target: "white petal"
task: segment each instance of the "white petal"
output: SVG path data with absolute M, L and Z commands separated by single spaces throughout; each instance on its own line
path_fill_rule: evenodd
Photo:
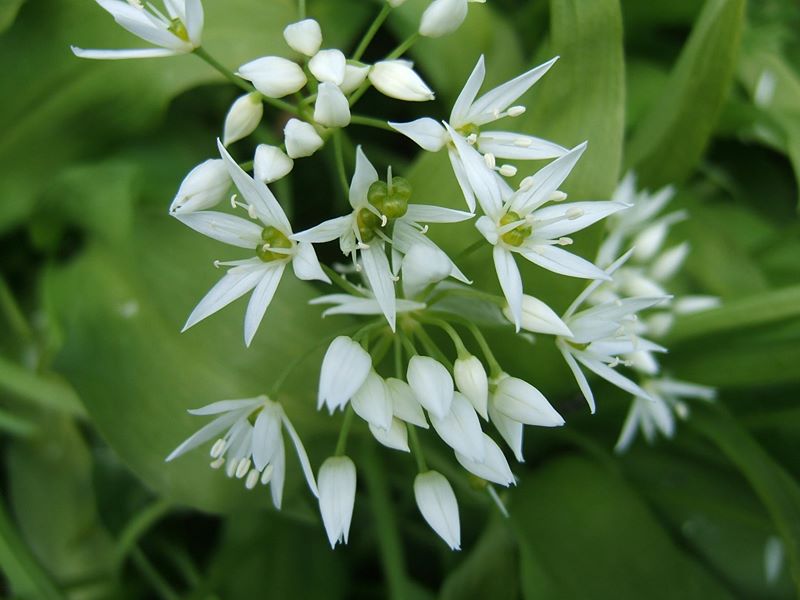
M 246 312 L 244 330 L 245 344 L 249 347 L 255 334 L 272 299 L 282 276 L 286 263 L 282 262 L 276 262 L 272 268 L 263 270 L 263 275 L 260 281 L 253 291 Z
M 571 337 L 572 333 L 565 323 L 561 320 L 551 308 L 539 299 L 529 295 L 523 295 L 521 309 L 521 328 L 531 332 L 566 336 Z M 514 317 L 508 306 L 503 308 L 503 313 L 510 321 L 514 322 Z
M 610 279 L 603 270 L 587 260 L 570 253 L 560 248 L 550 245 L 536 244 L 527 248 L 523 247 L 520 253 L 528 260 L 546 269 L 559 274 L 581 278 L 606 280 Z
M 439 37 L 453 32 L 458 29 L 466 17 L 467 13 L 467 0 L 434 0 L 423 13 L 420 23 L 419 32 L 422 36 L 434 38 Z
M 560 340 L 556 343 L 567 365 L 575 378 L 581 392 L 588 403 L 591 413 L 594 414 L 596 409 L 593 393 L 589 385 L 586 377 L 583 373 L 572 354 L 565 346 Z
M 396 302 L 394 282 L 390 266 L 382 244 L 374 239 L 372 244 L 366 249 L 360 251 L 365 276 L 375 297 L 383 312 L 391 329 L 395 331 L 396 317 Z
M 456 223 L 464 221 L 474 217 L 474 213 L 445 208 L 433 205 L 409 204 L 407 211 L 403 218 L 404 220 L 409 221 L 427 223 Z
M 712 387 L 666 378 L 656 381 L 657 389 L 662 393 L 684 398 L 695 398 L 710 401 L 716 397 L 716 390 Z
M 410 452 L 408 444 L 408 435 L 407 428 L 404 422 L 396 418 L 392 420 L 388 430 L 376 427 L 370 423 L 369 428 L 374 438 L 383 445 L 389 448 L 405 452 Z
M 478 202 L 485 213 L 493 218 L 499 214 L 502 204 L 501 192 L 496 181 L 496 175 L 486 164 L 481 154 L 466 142 L 464 138 L 452 129 L 449 125 L 445 124 L 448 131 L 461 159 L 470 186 Z
M 373 426 L 386 431 L 391 426 L 393 411 L 391 398 L 382 378 L 372 369 L 362 385 L 351 398 L 351 403 L 356 414 Z
M 435 99 L 433 92 L 414 70 L 406 60 L 385 60 L 374 64 L 368 75 L 370 81 L 376 89 L 386 96 L 406 101 L 426 101 Z
M 407 379 L 419 403 L 430 413 L 439 418 L 444 418 L 450 410 L 454 392 L 453 380 L 445 367 L 433 358 L 424 356 L 413 356 L 408 363 Z
M 198 211 L 187 213 L 179 213 L 175 215 L 177 219 L 194 230 L 216 240 L 235 246 L 252 250 L 262 243 L 261 234 L 263 227 L 240 217 L 213 211 Z
M 653 278 L 658 281 L 666 281 L 672 278 L 678 271 L 683 264 L 689 252 L 690 248 L 688 242 L 684 242 L 666 250 L 658 256 L 652 264 L 650 271 Z
M 285 448 L 282 441 L 277 447 L 272 463 L 273 468 L 270 483 L 270 488 L 273 504 L 276 509 L 280 510 L 282 503 L 282 497 L 285 479 Z
M 511 319 L 515 326 L 518 332 L 522 322 L 522 307 L 523 293 L 521 277 L 519 270 L 514 260 L 512 253 L 500 246 L 493 247 L 493 257 L 498 279 L 506 299 L 508 303 L 508 307 L 511 314 Z
M 394 378 L 388 378 L 384 380 L 391 397 L 394 416 L 401 420 L 416 426 L 427 429 L 429 426 L 425 417 L 422 407 L 418 401 L 411 387 L 404 381 Z
M 448 147 L 448 157 L 451 163 L 457 181 L 470 211 L 474 213 L 476 206 L 476 202 L 475 195 L 470 184 L 466 169 L 458 152 L 455 148 Z
M 561 416 L 535 387 L 520 379 L 513 377 L 507 377 L 498 383 L 494 397 L 494 405 L 497 410 L 512 419 L 524 424 L 547 427 L 563 426 L 564 420 Z
M 485 451 L 483 440 L 483 436 L 477 414 L 469 401 L 460 392 L 455 392 L 451 404 L 450 411 L 442 418 L 430 414 L 431 423 L 441 439 L 453 449 L 473 460 L 479 462 L 485 459 Z
M 315 102 L 314 115 L 314 120 L 318 123 L 327 127 L 346 127 L 350 122 L 350 113 L 348 100 L 337 86 L 332 83 L 324 82 L 319 85 L 317 98 Z
M 568 149 L 544 139 L 527 135 L 502 131 L 493 131 L 485 132 L 478 133 L 477 146 L 483 154 L 489 153 L 500 159 L 533 160 L 556 158 L 568 154 Z
M 259 144 L 256 148 L 253 167 L 254 173 L 254 178 L 265 183 L 270 183 L 282 178 L 292 171 L 293 167 L 294 161 L 290 158 L 278 147 L 265 144 Z
M 238 74 L 243 78 L 252 82 L 254 87 L 267 97 L 278 98 L 297 92 L 305 86 L 307 79 L 301 67 L 292 61 L 280 57 L 270 56 L 260 58 L 249 62 L 239 67 Z
M 469 123 L 466 120 L 469 110 L 485 78 L 485 71 L 484 56 L 481 55 L 452 108 L 449 121 L 454 127 L 459 128 Z
M 309 57 L 315 55 L 319 49 L 322 42 L 322 33 L 319 23 L 313 19 L 306 19 L 289 25 L 283 31 L 284 38 L 288 45 L 294 50 Z
M 470 402 L 481 417 L 488 419 L 487 407 L 488 405 L 488 378 L 485 370 L 481 362 L 477 357 L 471 355 L 465 358 L 460 358 L 455 361 L 454 366 L 454 377 L 455 383 L 458 389 Z
M 319 498 L 319 493 L 309 459 L 303 444 L 299 436 L 285 412 L 282 411 L 282 418 L 283 424 L 289 434 L 294 446 L 304 474 L 307 484 L 314 495 Z
M 566 154 L 548 164 L 530 177 L 528 184 L 515 193 L 509 209 L 523 216 L 528 214 L 549 200 L 552 195 L 566 179 L 587 147 L 586 141 L 571 150 Z
M 628 206 L 620 203 L 607 201 L 588 201 L 554 205 L 541 208 L 532 215 L 535 219 L 532 224 L 536 232 L 537 238 L 552 239 L 557 239 L 583 229 L 621 210 L 627 209 Z M 562 220 L 537 227 L 536 222 L 553 220 L 558 218 Z
M 293 118 L 289 120 L 284 128 L 284 133 L 286 149 L 288 156 L 293 159 L 311 156 L 320 148 L 324 145 L 324 141 L 310 123 Z
M 227 113 L 224 124 L 223 143 L 226 146 L 251 134 L 259 124 L 263 115 L 263 105 L 260 93 L 254 92 L 239 97 L 233 104 Z
M 345 74 L 346 59 L 344 55 L 340 50 L 334 49 L 318 51 L 310 60 L 308 64 L 309 69 L 317 80 L 324 83 L 330 83 L 336 86 L 342 84 Z
M 349 94 L 359 88 L 366 79 L 370 68 L 368 65 L 358 64 L 347 64 L 345 68 L 344 81 L 338 86 L 344 94 Z
M 511 471 L 510 467 L 502 451 L 493 439 L 487 435 L 483 433 L 484 446 L 487 451 L 483 462 L 477 462 L 458 452 L 455 453 L 456 458 L 461 465 L 469 472 L 487 481 L 493 482 L 506 487 L 515 482 L 515 478 Z
M 201 37 L 204 24 L 204 12 L 201 0 L 185 0 L 185 18 L 183 21 L 187 31 L 188 36 L 195 47 L 201 46 Z
M 320 511 L 329 541 L 332 548 L 339 542 L 347 543 L 355 499 L 356 483 L 356 469 L 351 459 L 345 456 L 329 457 L 322 465 L 318 475 L 319 499 Z
M 447 137 L 447 133 L 443 126 L 431 118 L 425 117 L 406 123 L 390 122 L 388 123 L 393 129 L 406 136 L 419 145 L 423 149 L 433 152 L 437 152 L 445 145 Z
M 230 271 L 219 280 L 193 310 L 182 330 L 184 331 L 232 302 L 256 287 L 263 277 L 263 270 L 252 270 Z
M 488 411 L 490 420 L 514 454 L 518 462 L 524 462 L 524 457 L 522 452 L 523 434 L 523 424 L 513 420 L 497 411 L 494 406 L 494 399 L 489 401 Z
M 322 243 L 331 241 L 339 238 L 351 229 L 353 218 L 350 214 L 325 221 L 318 225 L 302 232 L 297 233 L 291 236 L 293 240 L 303 243 Z
M 624 453 L 630 446 L 635 438 L 638 429 L 640 418 L 640 413 L 639 404 L 635 398 L 631 404 L 618 439 L 613 450 L 617 453 Z
M 330 284 L 330 280 L 323 270 L 319 262 L 313 247 L 310 243 L 299 243 L 296 248 L 296 252 L 292 260 L 292 264 L 295 275 L 302 280 L 319 280 Z
M 252 455 L 254 467 L 261 472 L 272 460 L 278 451 L 278 446 L 283 444 L 281 433 L 281 407 L 276 405 L 267 404 L 258 415 L 253 427 Z
M 357 343 L 345 336 L 339 336 L 333 340 L 328 348 L 322 363 L 319 386 L 318 399 L 318 408 L 326 404 L 331 412 L 337 408 L 343 407 L 365 381 L 371 369 L 372 363 L 370 355 Z
M 436 471 L 429 471 L 417 475 L 414 482 L 414 488 L 416 503 L 425 520 L 429 525 L 447 544 L 451 549 L 456 550 L 460 549 L 460 526 L 457 500 L 449 483 L 446 478 Z
M 101 49 L 83 49 L 75 46 L 71 46 L 71 50 L 75 56 L 88 59 L 111 60 L 137 59 L 144 58 L 153 58 L 174 56 L 179 53 L 171 49 L 165 48 L 125 49 L 109 50 Z
M 452 263 L 445 253 L 434 245 L 422 244 L 413 245 L 402 260 L 402 285 L 404 293 L 407 298 L 413 298 L 430 285 L 441 281 L 449 276 L 452 270 Z
M 229 412 L 215 419 L 204 426 L 188 438 L 169 454 L 165 461 L 168 462 L 214 438 L 234 424 L 237 420 L 246 416 L 247 410 L 242 411 L 235 411 Z
M 170 213 L 175 214 L 194 212 L 213 207 L 224 199 L 230 186 L 231 181 L 226 167 L 221 159 L 208 159 L 193 168 L 184 178 L 170 207 Z
M 218 401 L 208 405 L 195 409 L 188 409 L 188 412 L 193 415 L 203 416 L 238 410 L 242 408 L 250 407 L 254 407 L 266 398 L 263 396 L 253 398 Z
M 618 372 L 604 363 L 589 356 L 585 353 L 581 352 L 575 352 L 576 359 L 587 368 L 610 383 L 634 395 L 648 400 L 652 400 L 652 396 L 631 380 Z
M 361 145 L 356 148 L 356 163 L 354 172 L 349 189 L 349 201 L 354 210 L 367 202 L 367 193 L 369 188 L 372 183 L 378 180 L 378 176 L 377 172 L 362 150 Z

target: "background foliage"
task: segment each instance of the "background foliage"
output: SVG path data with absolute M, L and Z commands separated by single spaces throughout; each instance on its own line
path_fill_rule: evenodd
M 402 598 L 791 598 L 800 586 L 800 405 L 800 226 L 796 220 L 800 158 L 800 7 L 791 0 L 652 0 L 495 0 L 472 6 L 466 24 L 453 36 L 420 42 L 411 52 L 418 68 L 438 93 L 434 106 L 391 106 L 398 120 L 447 111 L 480 52 L 487 55 L 489 85 L 500 82 L 544 58 L 560 54 L 558 66 L 531 92 L 521 128 L 568 146 L 589 139 L 589 148 L 566 188 L 574 199 L 606 198 L 626 169 L 635 169 L 646 186 L 678 185 L 676 202 L 693 215 L 672 232 L 693 247 L 679 290 L 720 295 L 723 308 L 682 319 L 671 334 L 666 369 L 680 378 L 720 387 L 718 406 L 696 407 L 673 441 L 637 445 L 622 458 L 611 452 L 629 400 L 613 388 L 603 386 L 597 415 L 590 417 L 558 355 L 496 331 L 501 362 L 512 372 L 535 381 L 569 423 L 562 431 L 529 430 L 520 486 L 505 494 L 512 516 L 506 521 L 457 471 L 450 475 L 461 501 L 464 552 L 452 554 L 424 525 L 412 501 L 413 464 L 407 457 L 378 451 L 362 430 L 354 447 L 362 471 L 350 545 L 330 552 L 313 503 L 291 463 L 284 512 L 272 513 L 264 493 L 252 493 L 209 470 L 202 452 L 167 465 L 162 458 L 198 424 L 184 410 L 219 399 L 260 394 L 294 356 L 313 350 L 281 397 L 318 466 L 332 447 L 338 422 L 313 410 L 320 340 L 348 325 L 306 305 L 314 290 L 287 277 L 250 351 L 242 343 L 240 304 L 182 335 L 178 331 L 190 309 L 217 276 L 210 263 L 221 250 L 168 218 L 165 211 L 185 171 L 215 153 L 214 139 L 237 92 L 193 56 L 148 61 L 92 62 L 75 59 L 67 46 L 127 47 L 132 39 L 90 0 L 2 0 L 0 8 L 0 419 L 3 459 L 0 558 L 8 596 L 24 598 L 244 598 L 249 597 Z M 291 0 L 206 0 L 205 46 L 229 66 L 284 49 L 280 31 L 297 16 Z M 353 129 L 378 162 L 410 177 L 418 200 L 457 205 L 460 196 L 443 154 L 418 154 L 399 135 Z M 298 163 L 292 178 L 276 187 L 279 197 L 290 198 L 298 228 L 339 212 L 345 200 L 312 174 L 332 169 L 332 156 L 325 151 Z M 328 47 L 351 48 L 380 6 L 363 0 L 310 0 L 309 13 L 321 22 Z M 376 60 L 414 29 L 426 2 L 409 0 L 391 19 L 366 58 Z M 581 285 L 529 270 L 529 290 L 561 310 Z M 483 255 L 462 266 L 485 285 L 497 285 Z M 439 242 L 455 253 L 477 235 L 469 224 Z M 278 137 L 283 116 L 271 112 L 258 134 L 263 141 Z M 776 80 L 771 102 L 754 101 L 765 71 Z M 366 95 L 364 112 L 385 115 L 385 98 Z M 434 466 L 447 473 L 449 457 L 427 448 Z M 601 232 L 578 246 L 590 256 Z M 253 150 L 244 143 L 234 147 L 242 161 Z

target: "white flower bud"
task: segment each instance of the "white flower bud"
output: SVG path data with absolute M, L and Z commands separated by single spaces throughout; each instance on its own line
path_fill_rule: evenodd
M 304 121 L 294 118 L 289 120 L 284 129 L 285 141 L 288 156 L 294 159 L 302 157 L 310 156 L 323 146 L 324 142 L 312 125 Z
M 550 307 L 540 300 L 529 295 L 523 295 L 521 322 L 521 328 L 526 331 L 571 337 L 572 333 L 566 325 L 555 313 Z M 508 306 L 503 307 L 503 313 L 509 321 L 514 322 L 513 316 Z
M 241 66 L 238 71 L 238 75 L 251 82 L 258 91 L 268 97 L 275 98 L 280 98 L 298 91 L 306 84 L 307 79 L 301 67 L 297 64 L 284 58 L 271 56 L 257 59 L 249 62 Z
M 683 242 L 664 251 L 654 261 L 651 268 L 651 274 L 654 279 L 658 281 L 666 281 L 673 277 L 681 267 L 688 255 L 690 248 L 688 242 Z
M 436 471 L 430 471 L 416 475 L 414 483 L 414 492 L 417 505 L 426 522 L 447 544 L 453 550 L 460 550 L 460 532 L 459 513 L 457 501 L 451 486 L 445 477 Z
M 453 381 L 447 369 L 440 363 L 431 357 L 419 356 L 413 356 L 409 362 L 407 372 L 407 379 L 419 403 L 433 415 L 442 418 L 449 412 L 454 393 Z
M 340 50 L 334 49 L 318 51 L 310 60 L 308 64 L 309 69 L 314 76 L 318 81 L 331 83 L 337 86 L 343 82 L 345 74 L 346 64 L 346 60 L 344 55 Z
M 346 64 L 344 78 L 339 87 L 343 93 L 348 94 L 354 91 L 363 83 L 367 76 L 370 68 L 368 65 L 358 64 Z
M 488 403 L 488 380 L 486 372 L 481 362 L 477 357 L 470 355 L 470 357 L 457 359 L 454 364 L 454 375 L 455 383 L 459 391 L 467 398 L 478 413 L 484 420 L 488 419 L 487 407 Z
M 352 397 L 351 402 L 353 408 L 357 415 L 374 427 L 387 431 L 391 425 L 393 414 L 392 400 L 384 380 L 372 369 L 362 385 Z
M 409 101 L 425 101 L 434 99 L 434 94 L 430 89 L 413 69 L 413 63 L 403 60 L 388 60 L 376 63 L 369 72 L 369 79 L 378 91 L 392 98 Z
M 317 53 L 322 42 L 322 33 L 319 23 L 313 19 L 307 19 L 288 25 L 283 32 L 284 39 L 293 50 L 310 57 Z
M 321 125 L 328 127 L 346 127 L 350 122 L 350 115 L 349 104 L 347 99 L 339 88 L 333 83 L 324 82 L 319 85 L 317 98 L 315 103 L 314 114 L 314 120 Z
M 231 181 L 226 167 L 222 159 L 209 159 L 194 167 L 186 176 L 182 182 L 176 195 L 170 207 L 170 212 L 176 214 L 183 214 L 213 207 L 226 197 Z
M 456 451 L 468 457 L 473 461 L 482 462 L 485 457 L 485 451 L 479 419 L 474 409 L 468 400 L 460 392 L 454 392 L 450 410 L 442 419 L 431 413 L 431 423 L 439 436 L 443 441 Z
M 403 289 L 406 297 L 411 298 L 423 290 L 429 285 L 440 281 L 449 276 L 452 270 L 452 263 L 443 251 L 432 245 L 419 243 L 413 245 L 402 261 Z
M 498 383 L 493 399 L 497 411 L 514 420 L 524 424 L 548 427 L 563 426 L 564 420 L 536 388 L 523 380 L 513 377 L 506 377 Z
M 476 462 L 458 452 L 455 453 L 456 458 L 461 465 L 469 472 L 483 479 L 500 485 L 508 486 L 516 481 L 512 473 L 509 465 L 501 449 L 493 439 L 484 433 L 483 438 L 486 454 L 482 462 Z
M 439 37 L 454 32 L 460 27 L 467 15 L 468 7 L 468 0 L 434 0 L 425 11 L 422 16 L 419 28 L 419 32 L 422 36 L 429 37 Z M 482 2 L 485 0 L 469 0 L 474 1 Z
M 318 409 L 325 405 L 332 411 L 344 407 L 348 401 L 362 385 L 371 371 L 372 360 L 369 354 L 357 343 L 345 336 L 339 336 L 332 341 L 323 359 L 320 376 L 318 399 Z
M 394 378 L 387 378 L 385 382 L 389 391 L 391 396 L 394 416 L 401 420 L 425 429 L 429 428 L 428 424 L 421 406 L 417 400 L 411 387 L 404 381 Z
M 668 224 L 661 222 L 652 225 L 640 232 L 634 239 L 632 244 L 634 248 L 633 255 L 634 260 L 641 262 L 647 262 L 653 258 L 660 249 L 665 239 L 668 232 Z
M 389 448 L 405 452 L 411 452 L 408 443 L 408 432 L 405 423 L 399 419 L 393 418 L 388 431 L 369 424 L 370 431 L 375 439 L 383 445 Z
M 244 138 L 254 131 L 260 122 L 263 115 L 263 106 L 260 93 L 254 92 L 240 97 L 233 103 L 226 116 L 224 125 L 223 142 L 225 146 Z
M 356 488 L 356 471 L 355 466 L 351 459 L 345 456 L 329 457 L 322 465 L 318 475 L 319 502 L 321 514 L 328 538 L 332 548 L 338 543 L 347 543 L 354 505 Z
M 293 160 L 290 158 L 278 147 L 265 144 L 259 144 L 256 149 L 254 159 L 254 178 L 266 183 L 270 183 L 280 179 L 290 173 L 293 167 Z

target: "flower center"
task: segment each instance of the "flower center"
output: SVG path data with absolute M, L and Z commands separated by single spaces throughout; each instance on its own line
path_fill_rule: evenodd
M 469 123 L 457 129 L 458 132 L 462 134 L 465 138 L 469 138 L 472 135 L 478 136 L 480 133 L 480 128 L 476 125 L 472 123 Z
M 356 222 L 362 243 L 369 243 L 376 236 L 376 232 L 381 226 L 382 221 L 380 217 L 366 208 L 360 208 L 356 216 Z
M 502 234 L 501 239 L 507 244 L 511 246 L 517 247 L 521 246 L 524 242 L 532 233 L 532 226 L 528 224 L 521 224 Z M 513 223 L 522 219 L 518 213 L 511 211 L 502 216 L 499 223 L 501 227 Z
M 372 183 L 368 190 L 367 196 L 369 203 L 373 205 L 382 214 L 388 219 L 396 219 L 405 215 L 408 208 L 408 203 L 412 194 L 412 190 L 409 183 L 405 178 L 399 177 L 392 177 L 391 185 L 379 180 Z
M 579 343 L 568 340 L 564 340 L 565 342 L 574 348 L 580 351 L 586 350 L 590 344 L 588 343 Z
M 188 32 L 185 26 L 181 20 L 176 17 L 171 20 L 169 25 L 168 30 L 182 40 L 188 42 L 190 41 Z
M 255 250 L 258 258 L 265 262 L 270 262 L 287 258 L 287 254 L 283 252 L 276 252 L 271 249 L 288 249 L 292 248 L 292 242 L 284 234 L 274 227 L 270 226 L 266 226 L 263 230 L 261 236 L 263 243 L 258 245 Z

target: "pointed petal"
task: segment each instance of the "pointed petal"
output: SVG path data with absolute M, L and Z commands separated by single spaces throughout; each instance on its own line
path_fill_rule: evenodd
M 627 209 L 628 206 L 620 203 L 607 201 L 587 201 L 553 205 L 544 207 L 536 211 L 532 216 L 537 220 L 532 223 L 537 237 L 548 239 L 556 239 L 583 229 L 621 210 Z M 543 225 L 537 228 L 536 221 L 548 221 L 560 218 L 562 220 Z
M 319 497 L 319 492 L 308 456 L 301 439 L 292 424 L 287 415 L 282 410 L 282 420 L 283 424 L 286 429 L 293 444 L 303 471 L 307 484 L 315 497 Z
M 179 53 L 169 48 L 122 49 L 83 49 L 75 46 L 71 46 L 71 50 L 75 56 L 88 59 L 111 60 L 137 59 L 144 58 L 153 58 L 173 56 Z
M 200 46 L 202 39 L 202 32 L 204 24 L 204 12 L 201 0 L 186 0 L 185 5 L 185 18 L 184 22 L 187 30 L 188 35 L 194 46 Z
M 387 378 L 385 382 L 391 398 L 392 402 L 393 413 L 395 417 L 413 425 L 426 429 L 430 428 L 429 427 L 422 408 L 409 384 L 399 379 L 393 378 Z
M 263 276 L 262 270 L 249 270 L 237 271 L 231 270 L 222 277 L 198 304 L 192 312 L 182 330 L 184 331 L 232 302 L 256 287 Z
M 283 444 L 281 433 L 280 406 L 267 404 L 257 416 L 253 428 L 252 452 L 253 464 L 258 471 L 262 471 L 272 460 L 278 451 L 278 446 Z
M 515 457 L 518 462 L 524 462 L 524 457 L 522 452 L 523 434 L 523 424 L 513 420 L 496 410 L 494 406 L 494 399 L 489 401 L 488 412 L 490 420 L 494 425 L 500 435 L 512 451 Z
M 324 272 L 320 264 L 314 249 L 310 243 L 298 243 L 296 253 L 292 260 L 292 264 L 295 275 L 302 280 L 319 280 L 327 283 L 331 283 L 329 278 Z
M 469 401 L 460 392 L 455 392 L 451 404 L 450 411 L 442 418 L 430 414 L 431 423 L 441 439 L 453 449 L 473 460 L 479 462 L 484 460 L 485 452 L 483 441 L 483 435 L 477 414 Z
M 484 80 L 485 72 L 484 56 L 481 55 L 471 73 L 454 104 L 450 116 L 450 123 L 457 128 L 461 127 L 469 123 L 467 116 L 471 107 Z
M 320 511 L 329 541 L 332 548 L 339 542 L 347 542 L 355 498 L 356 484 L 356 469 L 351 459 L 345 456 L 335 456 L 327 459 L 320 468 L 318 476 L 319 496 Z
M 378 174 L 374 167 L 364 153 L 360 145 L 356 151 L 356 163 L 354 172 L 349 189 L 349 201 L 352 207 L 355 209 L 367 202 L 367 192 L 371 184 L 378 180 Z
M 382 378 L 372 369 L 362 385 L 351 398 L 351 404 L 357 415 L 374 427 L 387 431 L 391 425 L 393 413 L 391 398 Z
M 379 305 L 391 329 L 395 331 L 396 315 L 396 302 L 394 282 L 390 266 L 382 244 L 375 239 L 369 248 L 361 250 L 360 254 L 366 278 Z
M 494 397 L 494 405 L 497 410 L 513 420 L 529 425 L 548 427 L 555 427 L 564 425 L 564 420 L 559 413 L 555 410 L 541 393 L 533 386 L 523 380 L 513 377 L 507 377 L 498 383 Z
M 445 477 L 435 471 L 429 471 L 417 475 L 414 482 L 414 488 L 416 503 L 425 520 L 429 525 L 447 544 L 452 550 L 460 550 L 460 526 L 457 500 L 451 486 Z
M 576 359 L 587 368 L 613 385 L 636 396 L 652 401 L 652 396 L 631 380 L 618 372 L 604 363 L 591 357 L 585 353 L 576 351 L 575 355 Z
M 425 223 L 456 223 L 464 221 L 474 217 L 474 213 L 462 211 L 431 205 L 413 204 L 409 204 L 407 211 L 402 220 Z
M 315 105 L 313 118 L 318 123 L 327 127 L 336 127 L 340 128 L 349 125 L 351 118 L 349 104 L 347 99 L 340 89 L 333 83 L 324 82 L 319 85 Z
M 264 228 L 252 222 L 236 216 L 214 211 L 196 211 L 198 212 L 173 214 L 175 218 L 194 230 L 213 239 L 235 246 L 252 250 L 262 243 L 261 233 Z
M 485 213 L 494 218 L 499 214 L 502 204 L 500 189 L 496 181 L 497 175 L 486 164 L 481 154 L 471 146 L 467 142 L 463 137 L 449 126 L 445 124 L 462 162 L 470 186 L 478 202 Z
M 593 393 L 586 378 L 572 354 L 568 349 L 564 347 L 563 343 L 559 341 L 557 345 L 567 365 L 575 378 L 581 392 L 588 403 L 591 413 L 594 414 L 596 409 Z
M 433 358 L 424 356 L 414 356 L 409 361 L 407 371 L 407 380 L 415 395 L 417 400 L 430 414 L 439 418 L 443 418 L 449 413 L 454 393 L 454 386 L 452 378 L 446 368 Z
M 309 229 L 292 235 L 291 239 L 299 242 L 314 243 L 325 243 L 339 238 L 347 232 L 351 228 L 353 221 L 352 215 L 346 215 L 325 221 L 320 224 Z
M 487 435 L 483 434 L 484 445 L 486 452 L 485 459 L 481 462 L 477 462 L 458 452 L 455 453 L 456 458 L 461 465 L 469 472 L 487 481 L 493 482 L 506 487 L 515 482 L 515 478 L 511 471 L 510 467 L 502 451 L 495 441 Z
M 339 336 L 332 341 L 323 359 L 320 376 L 318 398 L 318 408 L 326 404 L 331 412 L 337 408 L 343 407 L 364 382 L 371 370 L 372 362 L 370 355 L 357 343 L 345 336 Z
M 476 199 L 468 178 L 467 173 L 460 157 L 456 149 L 448 147 L 448 156 L 457 181 L 470 211 L 474 213 L 476 206 Z
M 165 461 L 168 462 L 189 451 L 213 439 L 230 427 L 240 418 L 244 418 L 247 413 L 246 410 L 228 412 L 215 419 L 204 426 L 193 434 L 183 442 L 168 455 Z
M 493 247 L 493 257 L 498 279 L 508 304 L 509 309 L 512 319 L 517 331 L 520 331 L 522 320 L 522 305 L 523 293 L 521 275 L 511 252 L 500 246 Z
M 273 268 L 264 270 L 262 278 L 255 288 L 248 304 L 245 316 L 244 332 L 245 344 L 249 347 L 255 334 L 272 299 L 283 274 L 286 264 L 282 262 L 274 264 Z
M 572 332 L 550 307 L 540 300 L 532 296 L 527 295 L 523 295 L 522 303 L 521 324 L 522 329 L 532 332 L 572 337 Z M 513 315 L 507 306 L 503 310 L 503 314 L 513 323 Z
M 308 61 L 308 68 L 317 80 L 323 83 L 328 83 L 334 86 L 338 86 L 342 84 L 345 75 L 346 59 L 344 55 L 340 50 L 334 49 L 320 50 Z
M 379 428 L 370 423 L 369 429 L 375 439 L 383 445 L 389 448 L 405 452 L 411 452 L 408 443 L 408 434 L 406 426 L 404 422 L 396 418 L 392 419 L 390 427 L 386 429 Z
M 615 453 L 621 454 L 627 451 L 635 438 L 638 428 L 640 419 L 637 400 L 634 399 L 631 404 L 618 439 L 614 448 Z
M 189 409 L 186 411 L 193 415 L 200 416 L 204 416 L 226 412 L 234 411 L 248 407 L 253 407 L 264 400 L 263 396 L 253 398 L 218 401 L 196 409 Z
M 587 142 L 583 142 L 564 155 L 550 163 L 538 171 L 513 195 L 510 210 L 524 216 L 528 214 L 549 200 L 552 195 L 566 179 L 587 147 Z
M 549 245 L 538 244 L 523 249 L 520 253 L 528 260 L 546 269 L 559 274 L 580 278 L 610 280 L 607 274 L 601 269 L 589 261 L 555 246 Z
M 275 455 L 272 462 L 273 468 L 270 484 L 271 495 L 274 507 L 279 511 L 282 505 L 282 500 L 285 478 L 285 448 L 282 438 L 281 441 L 277 446 Z
M 500 131 L 483 131 L 478 134 L 477 143 L 480 152 L 493 154 L 497 158 L 523 160 L 540 160 L 560 157 L 568 153 L 568 149 L 547 140 L 532 136 L 510 132 Z
M 446 130 L 438 122 L 431 118 L 425 117 L 406 123 L 392 122 L 388 122 L 389 126 L 410 139 L 427 151 L 436 152 L 440 150 L 445 144 L 447 135 Z

